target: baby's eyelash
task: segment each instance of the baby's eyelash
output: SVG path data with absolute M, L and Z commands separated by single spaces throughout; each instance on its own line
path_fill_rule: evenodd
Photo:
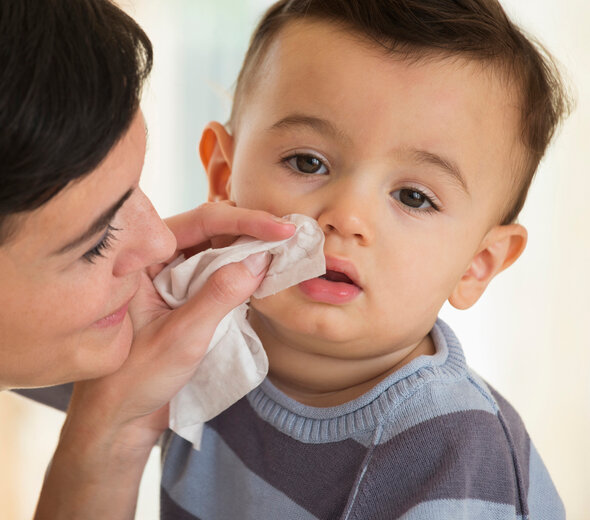
M 310 152 L 301 151 L 299 152 L 293 153 L 281 159 L 280 163 L 287 168 L 293 173 L 306 176 L 325 175 L 330 172 L 326 162 L 322 157 Z
M 82 258 L 89 263 L 94 264 L 95 259 L 99 257 L 104 257 L 104 251 L 108 250 L 112 246 L 112 241 L 116 239 L 114 232 L 120 231 L 120 229 L 116 228 L 109 224 L 104 234 L 98 243 L 91 249 L 84 254 Z
M 421 189 L 412 186 L 408 186 L 394 191 L 392 193 L 393 198 L 403 205 L 406 210 L 411 212 L 425 214 L 439 212 L 441 208 L 435 198 Z M 416 198 L 404 199 L 403 195 L 407 195 L 410 194 L 416 194 L 424 200 L 418 207 L 411 204 L 413 202 L 420 202 Z M 421 207 L 425 201 L 429 205 L 426 207 Z

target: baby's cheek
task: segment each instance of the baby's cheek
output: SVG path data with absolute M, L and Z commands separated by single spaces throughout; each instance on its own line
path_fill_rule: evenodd
M 278 297 L 282 292 L 272 295 L 268 296 L 264 298 L 259 298 L 251 297 L 249 305 L 250 308 L 253 309 L 259 313 L 264 314 L 269 311 L 273 308 L 273 301 L 276 302 Z M 276 307 L 276 303 L 275 303 L 274 307 Z
M 305 307 L 299 299 L 292 297 L 294 291 L 298 291 L 297 287 L 292 287 L 272 295 L 259 299 L 252 297 L 249 306 L 251 310 L 255 311 L 258 317 L 265 321 L 269 325 L 284 326 L 291 328 L 295 315 L 301 313 Z

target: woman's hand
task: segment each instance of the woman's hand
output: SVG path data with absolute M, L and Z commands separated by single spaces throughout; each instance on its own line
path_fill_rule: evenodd
M 219 322 L 231 310 L 245 301 L 256 289 L 264 277 L 270 259 L 262 253 L 248 258 L 242 262 L 225 266 L 212 275 L 201 290 L 180 308 L 171 311 L 156 293 L 151 280 L 163 266 L 153 266 L 143 276 L 141 286 L 130 308 L 135 334 L 129 357 L 116 373 L 94 380 L 76 383 L 58 446 L 40 498 L 36 519 L 51 518 L 133 518 L 139 484 L 145 463 L 154 444 L 168 425 L 168 402 L 189 380 L 205 353 L 210 340 Z M 176 236 L 179 250 L 188 255 L 245 234 L 264 240 L 279 240 L 291 236 L 296 228 L 264 212 L 236 208 L 226 203 L 212 203 L 168 219 L 167 223 Z
M 108 416 L 108 423 L 123 425 L 128 421 L 147 427 L 155 437 L 146 439 L 151 446 L 168 425 L 167 409 L 163 409 L 177 392 L 188 382 L 205 353 L 211 338 L 218 324 L 227 313 L 248 299 L 261 283 L 270 259 L 266 253 L 250 256 L 242 262 L 225 266 L 211 276 L 201 291 L 179 309 L 171 310 L 156 293 L 151 280 L 164 266 L 152 266 L 149 275 L 144 273 L 140 289 L 129 308 L 136 332 L 129 357 L 121 369 L 114 374 L 100 380 L 75 385 L 70 411 L 74 411 L 82 399 L 84 408 L 88 408 L 88 401 L 92 398 L 94 408 L 101 410 L 100 418 L 103 423 Z M 167 223 L 177 238 L 179 251 L 188 256 L 209 247 L 213 241 L 217 245 L 241 235 L 249 235 L 265 240 L 278 240 L 292 236 L 295 226 L 281 221 L 264 212 L 236 208 L 226 203 L 211 203 L 169 219 Z

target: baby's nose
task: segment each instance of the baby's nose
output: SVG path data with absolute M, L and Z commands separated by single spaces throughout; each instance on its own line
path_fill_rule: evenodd
M 363 245 L 368 245 L 373 240 L 375 231 L 374 220 L 374 214 L 376 210 L 374 202 L 369 200 L 360 193 L 353 190 L 348 190 L 348 192 L 335 194 L 330 199 L 317 220 L 326 235 L 333 234 L 337 234 L 345 238 L 353 238 L 359 241 Z

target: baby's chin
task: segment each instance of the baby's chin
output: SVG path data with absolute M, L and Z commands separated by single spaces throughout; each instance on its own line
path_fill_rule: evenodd
M 358 336 L 350 325 L 350 320 L 341 314 L 337 308 L 329 306 L 313 304 L 299 299 L 294 300 L 286 295 L 287 290 L 261 299 L 252 299 L 248 316 L 249 321 L 255 331 L 264 343 L 271 338 L 286 343 L 290 343 L 310 346 L 315 344 L 320 345 L 333 345 L 337 350 Z

